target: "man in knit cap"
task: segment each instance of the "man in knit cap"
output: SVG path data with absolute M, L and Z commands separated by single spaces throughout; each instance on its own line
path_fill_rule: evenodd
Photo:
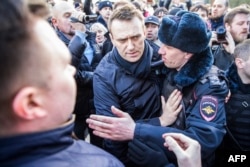
M 130 140 L 128 152 L 128 157 L 137 164 L 143 166 L 148 166 L 160 161 L 162 161 L 162 157 L 167 157 L 168 161 L 172 163 L 176 163 L 176 158 L 174 154 L 163 146 L 164 140 L 161 134 L 172 132 L 181 133 L 198 141 L 201 146 L 201 150 L 202 166 L 212 166 L 214 153 L 221 142 L 226 132 L 225 127 L 225 115 L 224 102 L 228 92 L 226 80 L 223 73 L 213 65 L 213 57 L 209 45 L 211 34 L 203 20 L 197 14 L 184 11 L 182 11 L 173 16 L 164 17 L 160 26 L 159 33 L 159 39 L 162 43 L 159 53 L 162 55 L 162 59 L 167 69 L 167 73 L 162 94 L 166 100 L 173 97 L 169 96 L 176 89 L 180 91 L 182 95 L 182 110 L 176 115 L 177 119 L 174 123 L 168 126 L 152 125 L 149 120 L 145 120 L 135 123 L 127 114 L 112 106 L 112 111 L 118 118 L 93 115 L 87 121 L 90 127 L 94 129 L 94 134 L 106 138 L 119 141 Z M 165 164 L 169 163 L 165 160 Z M 164 162 L 160 165 L 163 166 Z
M 105 26 L 107 28 L 108 28 L 107 26 L 108 20 L 110 16 L 112 13 L 113 7 L 112 2 L 107 0 L 108 1 L 100 1 L 98 5 L 98 9 L 100 14 L 97 20 L 97 22 L 99 22 Z

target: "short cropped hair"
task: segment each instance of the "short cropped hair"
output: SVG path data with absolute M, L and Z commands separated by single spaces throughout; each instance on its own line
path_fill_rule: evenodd
M 124 20 L 122 21 L 127 20 L 131 20 L 135 17 L 140 18 L 138 19 L 142 21 L 142 25 L 144 26 L 144 18 L 141 12 L 134 7 L 135 6 L 129 5 L 125 5 L 122 7 L 118 9 L 120 10 L 114 10 L 112 14 L 109 19 L 108 24 L 108 28 L 110 33 L 112 34 L 111 27 L 113 21 L 116 20 Z
M 43 61 L 42 57 L 38 58 L 39 53 L 36 48 L 39 43 L 35 34 L 34 27 L 37 16 L 30 13 L 28 6 L 27 1 L 23 0 L 2 0 L 0 4 L 0 10 L 3 15 L 5 12 L 5 16 L 0 15 L 0 20 L 1 24 L 0 29 L 0 74 L 1 78 L 0 87 L 0 123 L 4 119 L 6 119 L 6 114 L 10 114 L 11 108 L 11 104 L 18 91 L 29 84 L 38 85 L 42 87 L 46 87 L 46 81 L 42 81 L 43 75 L 42 64 L 46 63 L 45 60 Z
M 233 54 L 235 58 L 240 58 L 244 60 L 245 61 L 247 61 L 250 57 L 249 55 L 250 51 L 250 39 L 247 39 L 245 40 L 241 43 L 237 45 L 234 51 L 234 54 Z
M 28 61 L 27 47 L 25 47 L 24 43 L 27 43 L 31 38 L 29 31 L 31 26 L 29 22 L 30 15 L 28 13 L 29 11 L 28 6 L 23 4 L 24 2 L 20 0 L 16 1 L 17 0 L 2 0 L 0 4 L 0 9 L 1 13 L 6 15 L 0 16 L 0 20 L 1 24 L 0 29 L 0 72 L 1 79 L 0 86 L 0 105 L 1 107 L 3 102 L 10 102 L 14 95 L 13 88 L 13 84 L 18 81 L 16 80 L 17 76 L 21 76 L 24 66 L 25 60 Z
M 113 6 L 114 10 L 121 7 L 122 6 L 129 4 L 133 5 L 132 4 L 130 1 L 124 0 L 118 0 L 120 1 L 116 1 Z

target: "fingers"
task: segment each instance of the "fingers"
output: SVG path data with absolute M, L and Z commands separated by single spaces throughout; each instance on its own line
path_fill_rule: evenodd
M 114 123 L 116 118 L 112 117 L 97 115 L 92 114 L 86 121 L 87 122 L 89 127 L 94 130 L 99 132 L 102 133 L 97 135 L 103 137 L 104 132 L 106 134 L 112 133 L 113 125 L 113 121 Z
M 171 137 L 179 143 L 180 147 L 183 147 L 181 148 L 185 149 L 191 145 L 195 145 L 195 146 L 199 147 L 199 143 L 195 140 L 183 134 L 179 133 L 166 133 L 162 135 L 164 139 L 169 136 Z
M 175 155 L 180 155 L 185 154 L 183 150 L 176 141 L 175 139 L 170 136 L 166 136 L 165 139 L 165 141 L 164 146 L 169 147 L 167 148 L 175 153 Z
M 180 92 L 176 95 L 174 100 L 175 100 L 173 104 L 173 106 L 176 110 L 180 108 L 182 108 L 181 102 L 182 98 L 182 95 L 180 93 Z
M 115 117 L 105 116 L 101 115 L 91 114 L 89 118 L 88 120 L 87 118 L 87 123 L 96 123 L 94 122 L 99 123 L 97 122 L 102 123 L 113 123 L 114 122 L 116 118 Z
M 122 118 L 123 117 L 128 117 L 128 114 L 119 109 L 114 106 L 111 106 L 111 109 L 112 113 L 118 117 Z
M 112 134 L 113 130 L 112 129 L 112 125 L 105 123 L 94 120 L 90 118 L 89 118 L 85 121 L 87 122 L 89 127 L 99 133 L 96 133 L 97 136 L 103 137 L 104 134 Z
M 164 97 L 162 95 L 161 98 L 162 109 L 164 109 L 165 105 L 166 102 Z
M 229 90 L 227 97 L 225 98 L 225 102 L 226 104 L 229 100 L 231 96 L 231 91 Z
M 170 136 L 176 140 L 178 140 L 184 143 L 188 142 L 192 139 L 180 133 L 166 133 L 162 135 L 164 139 L 165 138 L 168 136 Z
M 101 132 L 97 130 L 94 130 L 93 133 L 95 135 L 105 139 L 112 139 L 110 140 L 114 139 L 112 137 L 112 133 L 107 133 Z
M 183 105 L 182 107 L 181 103 L 175 111 L 175 114 L 178 115 L 178 114 L 182 109 Z
M 171 95 L 169 97 L 167 102 L 169 107 L 173 108 L 175 110 L 179 109 L 181 105 L 180 105 L 182 98 L 181 92 L 176 89 L 171 93 Z

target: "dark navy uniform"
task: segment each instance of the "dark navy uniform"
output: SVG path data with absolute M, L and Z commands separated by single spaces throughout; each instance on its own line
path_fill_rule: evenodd
M 150 141 L 153 143 L 157 143 L 166 154 L 170 161 L 174 162 L 175 158 L 174 154 L 166 149 L 163 145 L 164 141 L 162 137 L 162 133 L 173 132 L 182 133 L 198 141 L 201 146 L 201 150 L 203 166 L 211 166 L 214 157 L 214 153 L 216 149 L 220 144 L 226 132 L 225 127 L 226 123 L 224 103 L 226 97 L 228 93 L 228 86 L 224 75 L 221 70 L 214 66 L 212 66 L 213 61 L 212 54 L 202 55 L 195 55 L 192 57 L 196 57 L 185 64 L 180 71 L 170 70 L 164 83 L 163 94 L 167 100 L 169 93 L 176 88 L 182 92 L 183 96 L 183 108 L 174 124 L 168 127 L 154 126 L 149 121 L 147 123 L 137 123 L 135 131 L 135 139 L 138 139 L 143 142 Z M 203 53 L 204 54 L 209 51 L 208 50 Z

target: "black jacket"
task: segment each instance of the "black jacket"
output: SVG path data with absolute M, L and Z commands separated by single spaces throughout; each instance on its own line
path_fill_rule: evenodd
M 235 64 L 234 64 L 229 68 L 228 75 L 229 83 L 231 92 L 231 96 L 229 100 L 226 104 L 226 111 L 228 132 L 224 139 L 223 145 L 225 150 L 237 151 L 241 150 L 241 151 L 245 150 L 250 151 L 250 97 L 250 84 L 243 84 L 237 72 L 237 68 Z

